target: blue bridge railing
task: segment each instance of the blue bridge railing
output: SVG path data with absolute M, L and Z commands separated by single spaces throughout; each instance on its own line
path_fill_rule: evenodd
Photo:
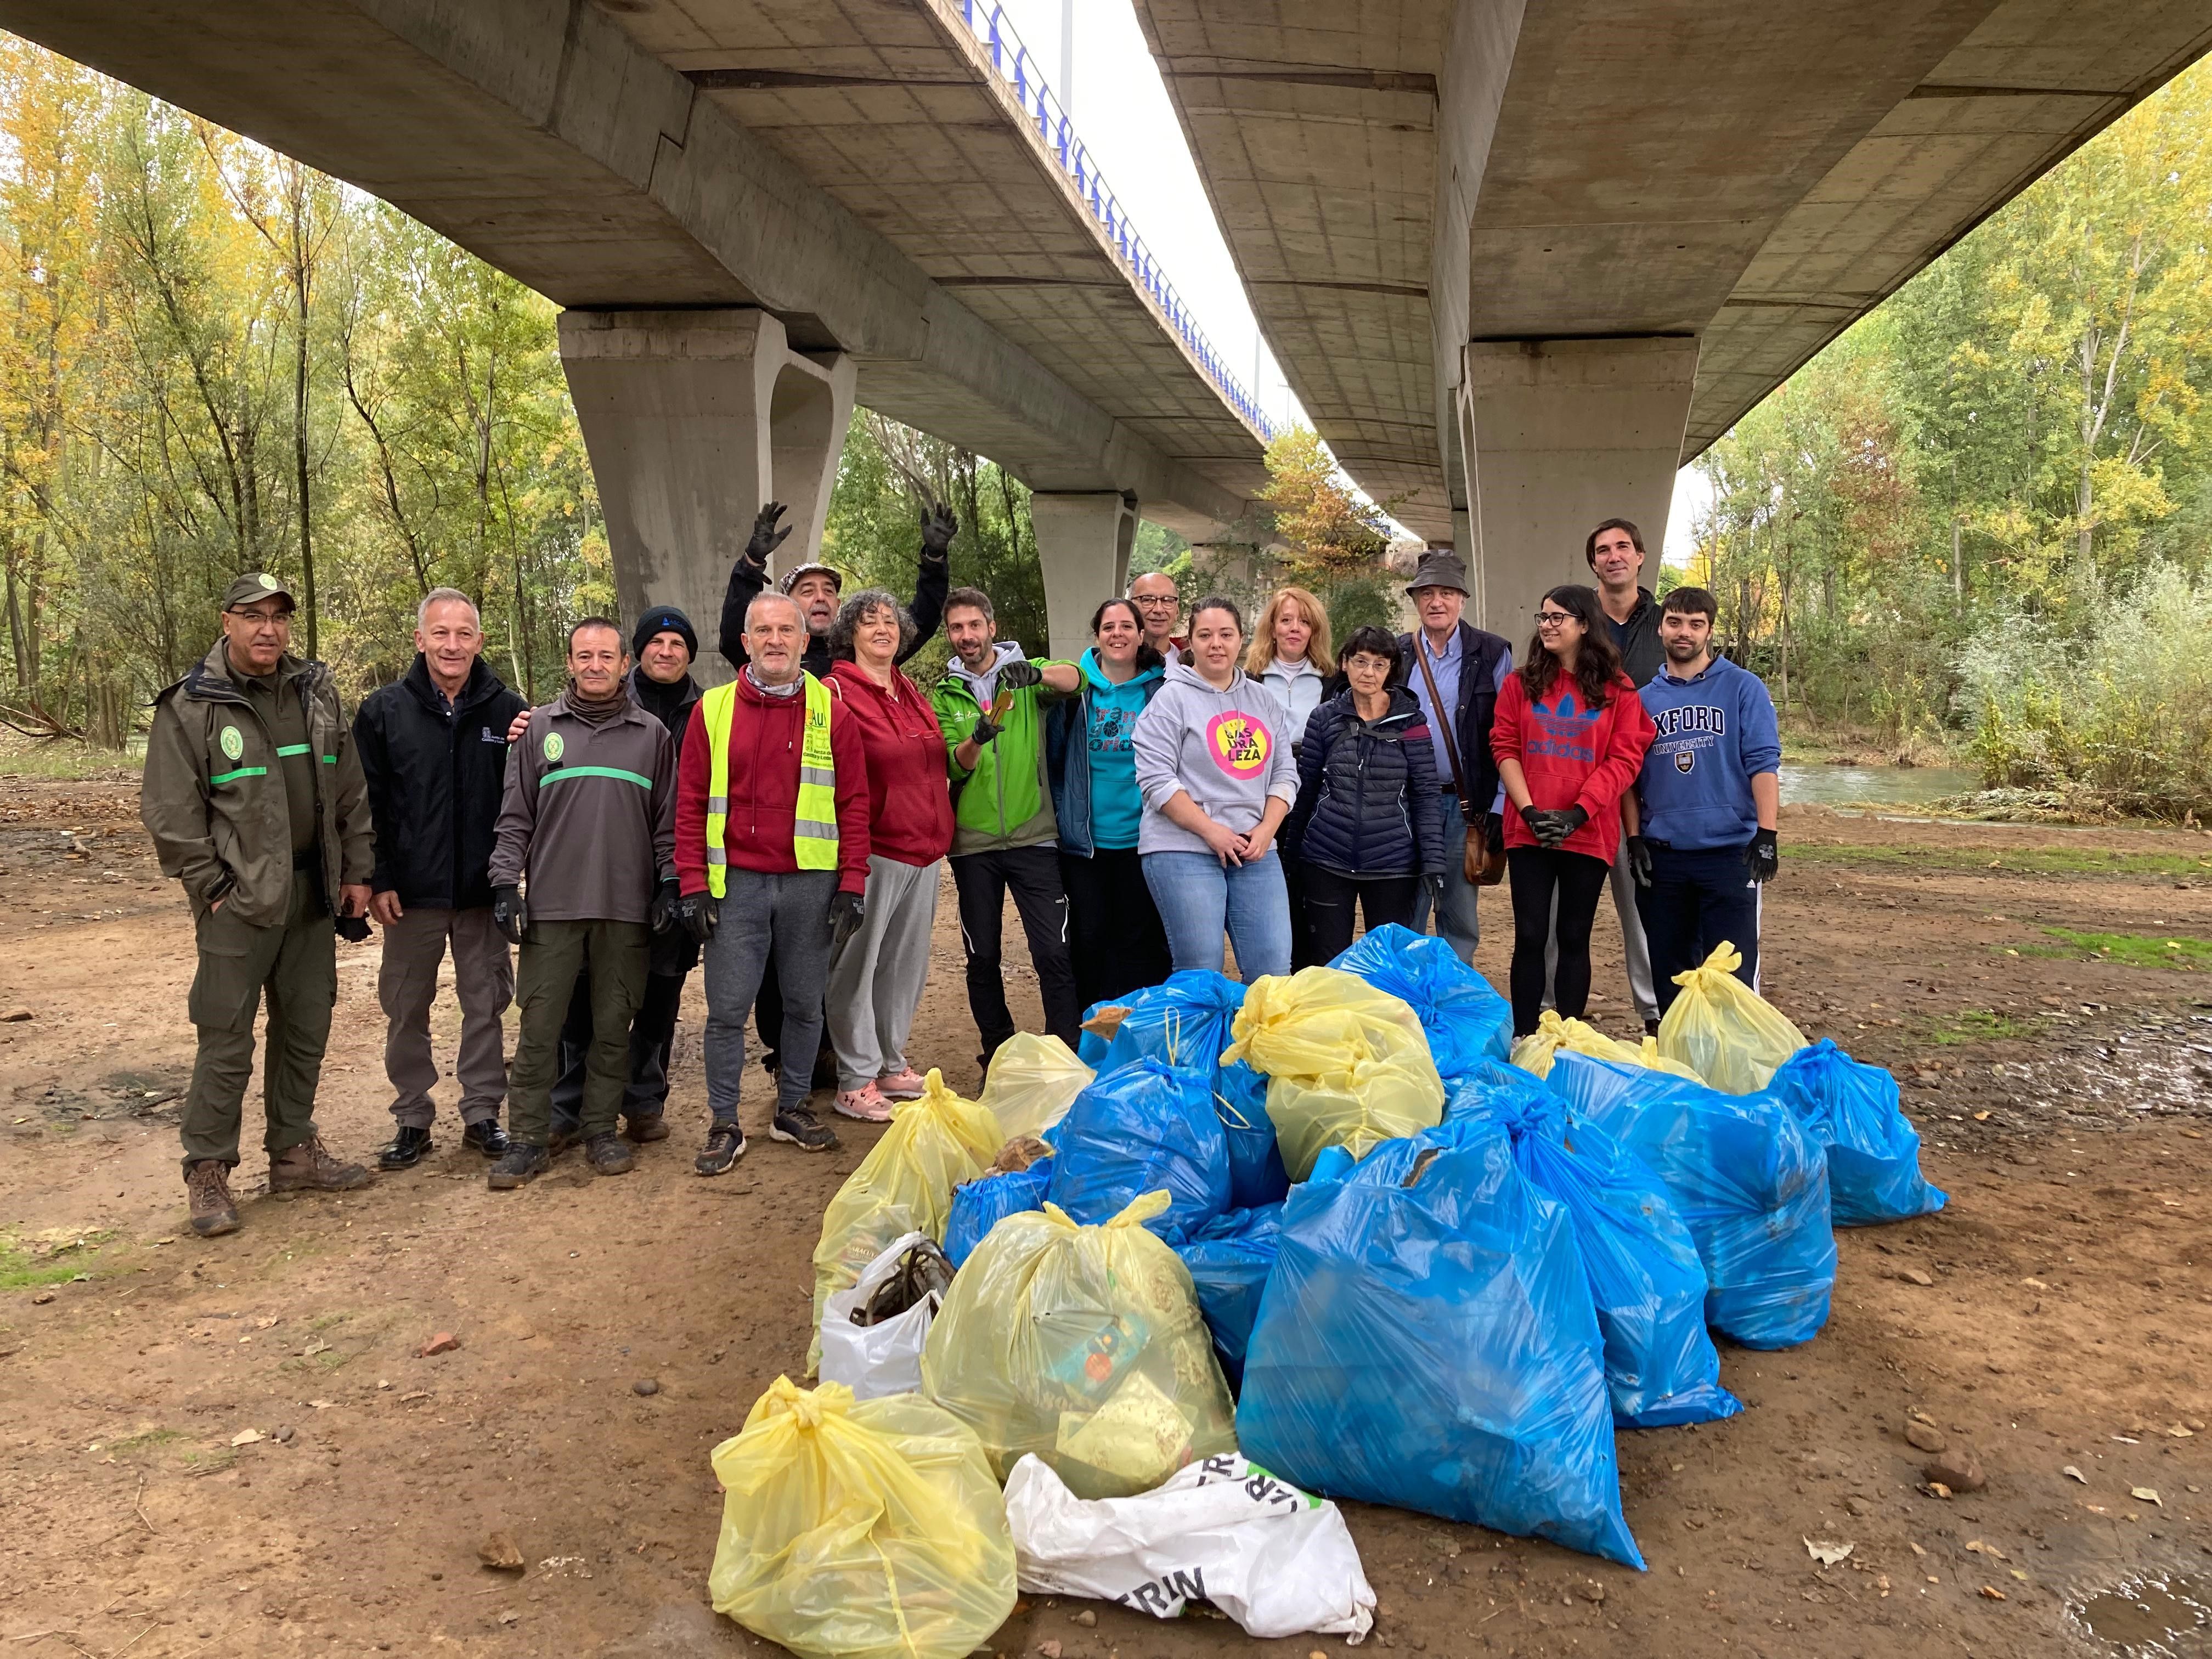
M 1103 229 L 1130 276 L 1155 302 L 1224 399 L 1268 441 L 1275 436 L 1275 428 L 1253 392 L 1233 374 L 1167 276 L 1158 259 L 1139 235 L 1075 133 L 1069 118 L 1000 6 L 962 0 L 962 17 L 975 40 L 986 49 L 994 70 L 1010 89 L 1046 149 L 1075 185 L 1089 211 Z

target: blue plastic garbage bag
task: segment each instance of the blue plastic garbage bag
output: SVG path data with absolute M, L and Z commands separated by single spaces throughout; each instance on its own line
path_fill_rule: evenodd
M 1279 1251 L 1282 1205 L 1279 1202 L 1263 1206 L 1228 1211 L 1207 1224 L 1191 1243 L 1177 1248 L 1176 1253 L 1190 1273 L 1203 1314 L 1232 1389 L 1240 1386 L 1247 1346 L 1265 1286 Z
M 1244 999 L 1245 986 L 1210 970 L 1188 969 L 1172 973 L 1167 981 L 1094 1006 L 1085 1012 L 1086 1028 L 1104 1008 L 1119 1006 L 1128 1011 L 1110 1040 L 1085 1029 L 1079 1036 L 1079 1057 L 1102 1074 L 1139 1058 L 1150 1057 L 1177 1068 L 1201 1068 L 1209 1073 L 1218 1068 L 1220 1055 L 1231 1044 L 1230 1027 Z
M 1290 1183 L 1279 1146 L 1274 1125 L 1266 1109 L 1267 1079 L 1242 1060 L 1220 1069 L 1216 1078 L 1214 1103 L 1225 1135 L 1230 1164 L 1231 1204 L 1240 1210 L 1279 1203 L 1288 1193 Z
M 1708 1281 L 1693 1240 L 1662 1182 L 1640 1160 L 1531 1076 L 1492 1065 L 1489 1073 L 1455 1095 L 1449 1123 L 1494 1122 L 1508 1130 L 1521 1172 L 1541 1192 L 1565 1206 L 1572 1218 L 1604 1344 L 1606 1377 L 1618 1426 L 1656 1428 L 1737 1415 L 1741 1404 L 1719 1383 L 1719 1359 L 1704 1322 Z
M 1383 1143 L 1355 1164 L 1342 1149 L 1326 1149 L 1283 1206 L 1279 1250 L 1247 1350 L 1237 1436 L 1243 1455 L 1310 1492 L 1401 1507 L 1555 1542 L 1641 1568 L 1644 1563 L 1620 1510 L 1615 1446 L 1598 1325 L 1570 1214 L 1520 1175 L 1507 1134 L 1492 1125 L 1462 1121 Z
M 1899 1085 L 1884 1068 L 1856 1061 L 1826 1038 L 1798 1051 L 1775 1073 L 1768 1088 L 1785 1103 L 1805 1129 L 1826 1149 L 1834 1224 L 1854 1225 L 1884 1223 L 1932 1212 L 1943 1207 L 1948 1195 L 1927 1182 L 1919 1170 L 1920 1136 L 1901 1111 Z
M 1478 972 L 1460 959 L 1444 938 L 1422 935 L 1395 922 L 1370 931 L 1329 964 L 1406 1001 L 1415 1011 L 1428 1037 L 1432 1058 L 1448 1089 L 1485 1060 L 1506 1061 L 1510 1047 L 1512 1017 L 1510 1005 Z
M 948 1260 L 957 1269 L 998 1222 L 1011 1214 L 1042 1209 L 1053 1171 L 1054 1159 L 1040 1158 L 1025 1170 L 994 1173 L 964 1183 L 955 1188 L 947 1220 L 944 1248 Z
M 1710 1283 L 1706 1323 L 1745 1347 L 1782 1349 L 1810 1340 L 1826 1321 L 1836 1269 L 1826 1155 L 1778 1098 L 1770 1092 L 1730 1095 L 1656 1070 L 1560 1050 L 1547 1083 L 1579 1113 L 1625 1145 L 1663 1180 L 1695 1242 Z
M 1057 1128 L 1048 1199 L 1079 1224 L 1103 1224 L 1144 1194 L 1164 1188 L 1170 1196 L 1170 1208 L 1144 1224 L 1170 1245 L 1183 1243 L 1230 1206 L 1229 1152 L 1207 1078 L 1204 1073 L 1175 1069 L 1148 1057 L 1103 1073 L 1080 1093 Z

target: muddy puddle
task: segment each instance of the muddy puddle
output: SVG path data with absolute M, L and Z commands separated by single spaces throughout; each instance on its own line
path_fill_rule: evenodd
M 2109 1652 L 2124 1659 L 2184 1659 L 2207 1652 L 2207 1636 L 2212 1633 L 2212 1585 L 2185 1577 L 2136 1580 L 2084 1598 L 2069 1606 L 2069 1614 L 2075 1625 Z

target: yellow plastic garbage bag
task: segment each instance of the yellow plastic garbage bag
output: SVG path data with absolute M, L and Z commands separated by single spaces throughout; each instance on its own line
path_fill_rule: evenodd
M 1444 1093 L 1419 1017 L 1407 1003 L 1341 969 L 1315 966 L 1287 977 L 1263 976 L 1250 986 L 1231 1025 L 1232 1045 L 1220 1058 L 1224 1066 L 1242 1059 L 1269 1078 L 1267 1103 L 1286 1170 L 1293 1181 L 1304 1181 L 1321 1150 L 1340 1144 L 1360 1158 L 1382 1140 L 1413 1133 L 1441 1121 Z
M 1743 958 L 1733 944 L 1723 940 L 1700 966 L 1674 976 L 1681 990 L 1662 1021 L 1657 1043 L 1662 1054 L 1691 1066 L 1711 1087 L 1726 1093 L 1749 1094 L 1765 1089 L 1775 1070 L 1808 1042 L 1796 1025 L 1734 975 Z
M 1638 1063 L 1649 1069 L 1659 1070 L 1692 1080 L 1703 1083 L 1703 1078 L 1689 1065 L 1667 1057 L 1660 1052 L 1657 1039 L 1647 1034 L 1642 1040 L 1638 1054 Z
M 1122 1498 L 1152 1489 L 1190 1462 L 1235 1449 L 1234 1410 L 1188 1272 L 1172 1249 L 1142 1224 L 1169 1208 L 1170 1194 L 1158 1190 L 1139 1197 L 1104 1224 L 1079 1225 L 1055 1205 L 1003 1218 L 966 1260 L 932 1327 L 922 1359 L 923 1393 L 975 1430 L 1001 1480 L 1023 1454 L 1036 1453 L 1079 1498 Z
M 806 1369 L 811 1376 L 818 1367 L 820 1318 L 829 1297 L 854 1285 L 868 1264 L 896 1238 L 917 1231 L 942 1244 L 954 1188 L 988 1170 L 1005 1139 L 994 1114 L 979 1103 L 963 1100 L 945 1085 L 938 1069 L 930 1070 L 921 1098 L 896 1105 L 890 1127 L 840 1188 L 825 1210 L 820 1238 L 813 1255 L 815 1282 L 812 1324 L 817 1334 L 810 1347 Z
M 780 1376 L 754 1405 L 741 1431 L 714 1449 L 711 1464 L 727 1496 L 708 1586 L 714 1609 L 805 1659 L 959 1659 L 986 1643 L 1012 1611 L 1017 1597 L 1016 1559 L 999 1486 L 974 1432 L 948 1413 L 911 1393 L 860 1402 L 840 1383 L 808 1391 Z
M 1537 1030 L 1515 1041 L 1510 1052 L 1510 1063 L 1539 1077 L 1547 1077 L 1556 1052 L 1563 1049 L 1627 1064 L 1644 1064 L 1640 1048 L 1616 1041 L 1580 1019 L 1563 1018 L 1555 1010 L 1547 1009 L 1541 1012 Z
M 1006 1040 L 994 1054 L 979 1103 L 991 1109 L 1000 1122 L 1002 1138 L 1042 1137 L 1065 1116 L 1076 1097 L 1097 1075 L 1059 1037 L 1023 1031 Z

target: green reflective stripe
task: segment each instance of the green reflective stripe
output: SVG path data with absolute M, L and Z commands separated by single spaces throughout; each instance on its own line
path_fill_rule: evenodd
M 321 757 L 322 763 L 334 765 L 337 763 L 337 757 L 334 755 L 325 755 Z
M 308 754 L 312 752 L 311 745 L 307 744 L 288 745 L 279 745 L 274 752 L 279 758 Z
M 244 767 L 213 776 L 210 779 L 210 785 L 218 785 L 249 776 L 263 776 L 266 775 L 266 769 L 263 767 Z
M 564 778 L 580 777 L 599 777 L 625 781 L 649 790 L 653 787 L 651 780 L 635 772 L 607 767 L 582 766 L 561 768 L 544 773 L 540 780 L 540 787 Z

